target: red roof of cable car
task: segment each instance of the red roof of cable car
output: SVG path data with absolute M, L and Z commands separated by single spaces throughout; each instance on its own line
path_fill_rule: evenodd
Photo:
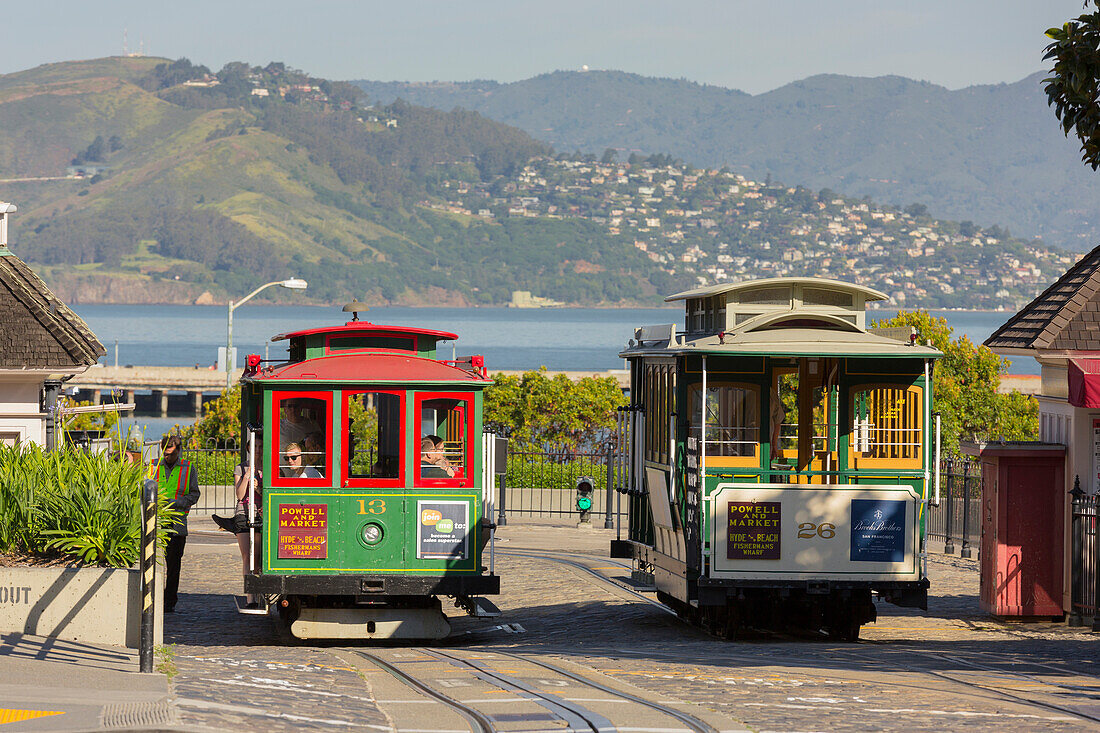
M 374 333 L 379 332 L 386 333 L 430 336 L 440 340 L 455 340 L 459 337 L 453 333 L 429 329 L 425 329 L 403 326 L 391 326 L 375 324 L 364 321 L 351 321 L 343 325 L 315 328 L 275 335 L 272 339 L 273 342 L 295 337 L 322 334 L 344 333 L 353 334 Z
M 313 358 L 258 373 L 251 378 L 258 381 L 277 380 L 300 381 L 405 382 L 420 382 L 429 383 L 448 382 L 477 383 L 486 384 L 492 381 L 462 369 L 442 362 L 413 355 L 396 354 L 346 353 Z

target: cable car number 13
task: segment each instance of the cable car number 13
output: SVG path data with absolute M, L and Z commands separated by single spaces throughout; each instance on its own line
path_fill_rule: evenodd
M 371 514 L 381 514 L 385 513 L 386 509 L 385 501 L 381 499 L 372 499 L 368 501 L 363 499 L 358 499 L 359 509 L 358 515 Z

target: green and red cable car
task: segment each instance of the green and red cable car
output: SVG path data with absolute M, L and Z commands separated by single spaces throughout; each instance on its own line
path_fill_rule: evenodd
M 500 593 L 492 558 L 492 459 L 482 432 L 482 391 L 490 383 L 481 357 L 445 361 L 437 356 L 438 343 L 458 339 L 455 334 L 436 330 L 378 325 L 356 319 L 343 325 L 302 330 L 273 337 L 289 342 L 289 360 L 267 366 L 251 355 L 242 382 L 243 461 L 247 459 L 251 442 L 262 436 L 262 500 L 250 540 L 262 545 L 261 565 L 245 577 L 245 591 L 276 607 L 299 638 L 441 638 L 450 632 L 439 597 L 452 596 L 458 606 L 475 615 L 495 615 L 497 609 L 482 596 Z

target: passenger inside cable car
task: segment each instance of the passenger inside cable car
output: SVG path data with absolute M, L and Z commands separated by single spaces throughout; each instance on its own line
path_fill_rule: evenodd
M 311 465 L 305 465 L 303 461 L 305 457 L 301 447 L 296 443 L 291 443 L 286 446 L 283 455 L 286 466 L 281 469 L 281 475 L 285 477 L 294 478 L 322 478 L 323 476 L 317 468 Z
M 455 470 L 444 454 L 444 440 L 437 435 L 428 435 L 421 440 L 421 476 L 425 478 L 451 478 L 455 476 Z

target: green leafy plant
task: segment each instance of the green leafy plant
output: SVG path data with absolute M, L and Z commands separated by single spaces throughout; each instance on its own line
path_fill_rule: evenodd
M 14 447 L 0 446 L 0 551 L 71 557 L 88 564 L 127 568 L 139 559 L 141 544 L 141 496 L 144 474 L 141 466 L 108 459 L 107 454 L 92 454 L 65 447 L 50 454 L 32 443 Z M 170 509 L 168 497 L 158 497 L 159 528 L 158 541 L 163 547 L 168 538 L 165 528 L 181 514 Z
M 1052 42 L 1046 47 L 1044 60 L 1054 63 L 1049 75 L 1044 81 L 1049 106 L 1053 107 L 1067 137 L 1072 130 L 1080 142 L 1082 160 L 1094 170 L 1100 167 L 1100 105 L 1097 100 L 1100 86 L 1100 54 L 1096 51 L 1100 45 L 1100 11 L 1094 11 L 1067 22 L 1060 27 L 1047 29 L 1046 35 Z M 1084 3 L 1084 7 L 1098 4 L 1093 0 Z
M 627 403 L 615 378 L 586 377 L 575 382 L 561 374 L 549 378 L 544 367 L 537 371 L 527 371 L 522 376 L 494 375 L 494 384 L 485 390 L 484 423 L 509 433 L 512 450 L 547 450 L 572 453 L 597 450 L 615 426 L 616 408 Z
M 157 660 L 155 670 L 166 676 L 169 682 L 178 674 L 178 669 L 175 662 L 175 651 L 173 645 L 159 645 L 154 648 L 154 653 Z

